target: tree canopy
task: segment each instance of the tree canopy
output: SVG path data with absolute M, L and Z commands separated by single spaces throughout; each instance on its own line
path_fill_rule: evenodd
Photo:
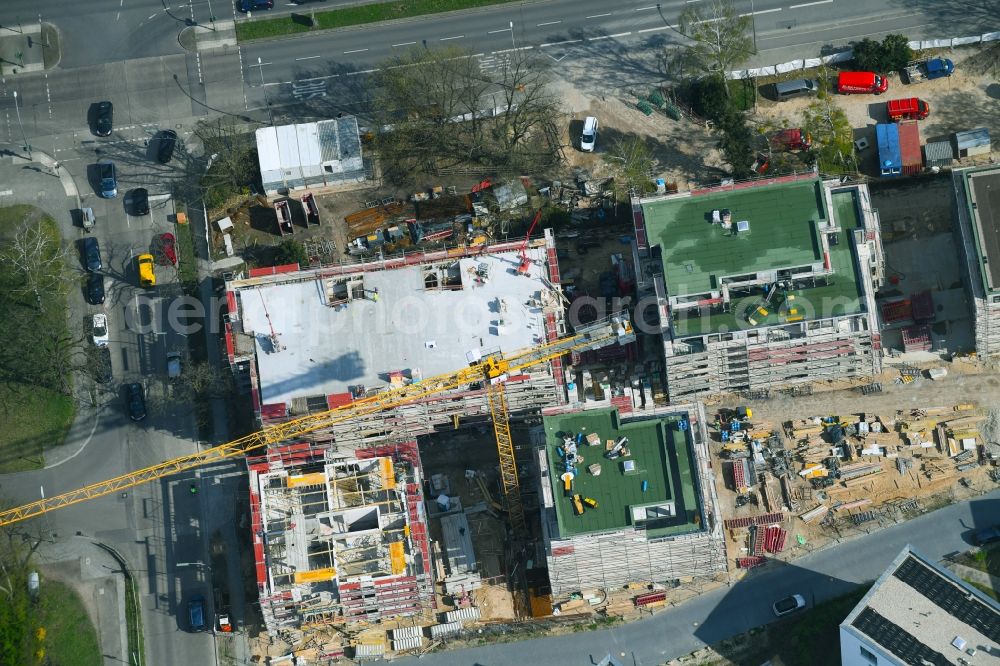
M 683 67 L 691 74 L 715 74 L 723 76 L 747 59 L 755 51 L 751 35 L 752 19 L 748 16 L 741 16 L 731 0 L 713 0 L 705 4 L 697 3 L 688 3 L 678 18 L 679 30 L 691 42 L 682 46 L 680 52 Z M 724 92 L 728 96 L 728 88 L 724 88 Z

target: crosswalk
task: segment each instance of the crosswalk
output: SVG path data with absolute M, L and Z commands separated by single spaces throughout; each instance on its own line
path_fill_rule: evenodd
M 493 53 L 478 57 L 480 72 L 495 72 L 509 67 L 511 60 L 511 53 Z

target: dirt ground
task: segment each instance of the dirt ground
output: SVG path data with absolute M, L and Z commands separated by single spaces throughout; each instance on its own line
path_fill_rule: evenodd
M 910 85 L 903 83 L 897 71 L 888 75 L 890 89 L 883 96 L 863 95 L 832 95 L 839 107 L 844 110 L 852 126 L 856 128 L 855 139 L 866 136 L 871 146 L 860 153 L 864 167 L 865 158 L 877 152 L 874 136 L 874 124 L 887 122 L 885 102 L 889 99 L 917 96 L 930 104 L 931 115 L 920 123 L 921 138 L 924 143 L 949 139 L 952 132 L 987 127 L 993 136 L 1000 134 L 1000 90 L 994 70 L 984 65 L 984 61 L 995 57 L 996 47 L 992 50 L 969 47 L 938 54 L 955 61 L 955 72 L 951 77 Z M 808 98 L 799 98 L 777 103 L 766 98 L 766 90 L 772 79 L 762 79 L 759 88 L 757 116 L 760 121 L 783 127 L 795 127 L 802 125 L 804 109 L 814 100 Z M 780 80 L 808 77 L 827 77 L 835 90 L 836 69 L 798 71 L 782 76 Z M 994 146 L 994 156 L 999 151 Z
M 635 107 L 636 98 L 626 98 L 621 90 L 619 95 L 590 95 L 562 79 L 555 79 L 552 84 L 554 93 L 562 102 L 564 111 L 569 115 L 563 127 L 563 142 L 567 147 L 565 168 L 570 171 L 576 168 L 585 170 L 594 179 L 611 176 L 606 157 L 618 141 L 635 136 L 643 138 L 654 160 L 653 178 L 663 178 L 668 182 L 676 182 L 680 190 L 690 189 L 693 182 L 705 182 L 707 173 L 714 169 L 722 169 L 723 161 L 717 146 L 718 139 L 705 127 L 685 117 L 676 122 L 658 110 L 648 117 Z M 584 153 L 578 149 L 583 118 L 594 115 L 599 121 L 598 138 L 594 153 Z
M 940 505 L 973 496 L 993 488 L 996 484 L 989 479 L 986 466 L 960 473 L 954 471 L 954 463 L 935 449 L 913 452 L 902 449 L 899 456 L 913 458 L 916 465 L 903 475 L 897 471 L 894 459 L 878 456 L 862 456 L 850 462 L 881 463 L 886 472 L 849 489 L 838 486 L 819 492 L 796 473 L 806 466 L 798 459 L 791 464 L 793 496 L 797 503 L 783 527 L 790 532 L 785 549 L 775 559 L 788 560 L 829 544 L 884 527 Z M 994 370 L 982 369 L 970 363 L 956 362 L 948 366 L 949 376 L 937 381 L 921 378 L 907 384 L 895 384 L 891 377 L 899 372 L 892 370 L 880 378 L 883 388 L 881 393 L 866 395 L 855 389 L 824 391 L 796 397 L 779 396 L 769 400 L 725 400 L 724 405 L 731 408 L 743 403 L 752 407 L 754 424 L 761 429 L 779 429 L 785 422 L 817 416 L 877 415 L 887 427 L 901 410 L 906 414 L 912 409 L 947 408 L 972 402 L 978 407 L 974 414 L 983 415 L 990 407 L 1000 404 L 1000 378 Z M 757 515 L 767 512 L 763 503 L 735 507 L 736 492 L 726 486 L 720 454 L 722 446 L 716 439 L 712 446 L 714 467 L 717 471 L 717 490 L 725 518 Z M 796 516 L 822 503 L 849 502 L 868 498 L 872 503 L 857 508 L 832 513 L 836 519 L 828 523 L 802 521 Z M 746 555 L 747 530 L 736 530 L 727 534 L 729 559 Z M 931 479 L 920 469 L 923 463 L 940 466 L 951 473 Z M 874 510 L 877 515 L 874 520 L 855 525 L 849 515 Z M 920 506 L 897 511 L 899 504 L 909 499 L 917 499 Z M 796 443 L 786 438 L 784 448 L 794 451 Z M 958 483 L 960 478 L 967 478 L 967 486 Z M 797 543 L 800 535 L 806 543 Z

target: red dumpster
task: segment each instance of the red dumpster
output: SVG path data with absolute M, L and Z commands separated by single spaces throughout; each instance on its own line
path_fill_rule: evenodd
M 918 123 L 914 120 L 901 121 L 898 127 L 901 163 L 901 170 L 903 175 L 917 175 L 923 170 L 923 161 Z

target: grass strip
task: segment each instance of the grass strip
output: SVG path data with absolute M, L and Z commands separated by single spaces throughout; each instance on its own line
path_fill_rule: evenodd
M 238 41 L 242 42 L 312 31 L 334 29 L 459 10 L 463 10 L 508 3 L 515 0 L 395 0 L 390 2 L 348 7 L 320 12 L 312 12 L 308 15 L 295 13 L 280 17 L 239 22 L 235 25 Z

